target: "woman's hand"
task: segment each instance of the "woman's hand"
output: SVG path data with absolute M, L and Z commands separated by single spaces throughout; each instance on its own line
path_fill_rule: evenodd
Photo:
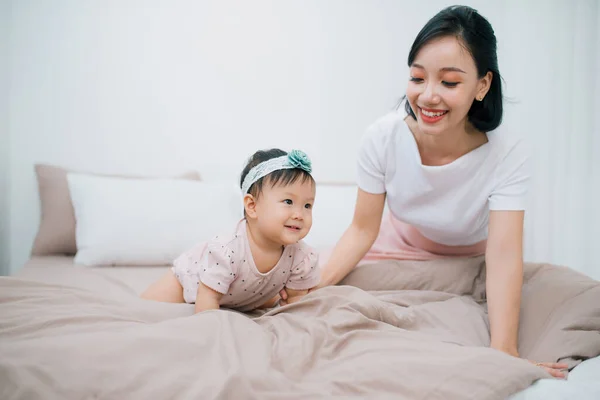
M 289 301 L 289 297 L 287 292 L 284 287 L 279 293 L 280 298 L 281 298 L 279 303 L 282 305 L 290 304 L 293 303 Z M 312 293 L 312 292 L 325 287 L 334 285 L 332 284 L 334 283 L 329 283 L 329 282 L 322 278 L 319 284 L 316 286 L 308 290 L 308 293 Z
M 329 286 L 333 285 L 333 283 L 330 283 L 329 280 L 322 276 L 319 284 L 316 286 L 308 290 L 308 294 L 316 290 Z M 281 299 L 280 301 L 280 305 L 291 304 L 288 300 L 289 298 L 288 291 L 287 293 L 286 288 L 284 288 L 280 290 L 279 295 Z
M 556 378 L 566 378 L 566 373 L 564 372 L 568 367 L 568 365 L 563 363 L 541 362 L 536 362 L 529 360 L 528 361 L 545 370 L 551 375 Z
M 566 374 L 563 371 L 567 369 L 568 365 L 564 363 L 542 362 L 537 362 L 530 360 L 526 360 L 531 363 L 545 370 L 551 375 L 556 378 L 565 378 Z M 497 348 L 495 349 L 510 355 L 518 358 L 520 357 L 517 350 L 513 348 L 512 349 L 504 348 Z M 491 347 L 494 348 L 494 346 Z
M 287 288 L 283 288 L 279 293 L 280 299 L 279 303 L 281 306 L 294 303 L 298 301 L 307 294 L 309 293 L 309 290 L 295 290 Z
M 281 289 L 279 293 L 280 299 L 279 301 L 280 305 L 284 305 L 287 304 L 288 294 L 284 287 L 283 289 Z

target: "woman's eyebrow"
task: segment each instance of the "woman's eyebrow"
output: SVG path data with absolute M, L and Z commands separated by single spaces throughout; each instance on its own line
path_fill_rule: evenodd
M 441 68 L 440 71 L 449 72 L 457 72 L 461 73 L 466 74 L 466 72 L 459 68 L 455 67 L 443 67 L 445 68 Z
M 466 72 L 461 69 L 457 67 L 444 67 L 440 69 L 440 71 L 447 72 L 458 72 L 466 74 Z M 413 63 L 412 66 L 413 67 L 421 69 L 425 69 L 423 66 L 417 63 Z

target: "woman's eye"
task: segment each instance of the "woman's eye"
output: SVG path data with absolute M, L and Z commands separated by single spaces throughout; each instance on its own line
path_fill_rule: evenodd
M 290 205 L 294 204 L 293 203 L 291 199 L 286 199 L 282 201 L 285 202 L 283 203 Z
M 305 208 L 310 209 L 312 208 L 312 204 L 307 203 L 306 205 L 305 203 Z
M 417 83 L 419 83 L 423 81 L 423 80 L 424 79 L 420 78 L 411 77 L 410 81 Z
M 443 84 L 448 87 L 456 87 L 458 84 L 458 82 L 452 82 L 442 81 Z

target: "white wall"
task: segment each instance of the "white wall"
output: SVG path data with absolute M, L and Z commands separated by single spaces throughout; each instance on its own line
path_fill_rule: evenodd
M 504 49 L 501 60 L 510 94 L 515 100 L 514 111 L 505 121 L 527 136 L 533 146 L 535 162 L 534 199 L 528 216 L 527 251 L 530 258 L 566 265 L 600 279 L 600 264 L 595 253 L 598 235 L 592 235 L 596 221 L 600 220 L 600 211 L 597 207 L 600 181 L 594 173 L 600 164 L 598 142 L 599 129 L 594 103 L 600 95 L 598 88 L 600 65 L 595 57 L 600 50 L 597 26 L 600 22 L 598 11 L 600 4 L 593 0 L 573 2 L 555 0 L 539 8 L 539 3 L 510 0 L 503 20 L 513 28 L 504 39 Z
M 0 1 L 0 275 L 5 275 L 9 273 L 9 247 L 9 196 L 8 192 L 9 186 L 8 182 L 9 178 L 9 113 L 8 109 L 9 103 L 9 61 L 9 47 L 10 1 Z
M 125 1 L 31 0 L 13 2 L 10 117 L 11 135 L 10 149 L 11 263 L 13 271 L 26 261 L 37 228 L 39 213 L 33 163 L 42 162 L 104 172 L 145 173 L 175 173 L 188 168 L 198 169 L 206 179 L 236 179 L 247 156 L 259 147 L 303 148 L 313 158 L 317 179 L 353 180 L 356 145 L 366 126 L 390 109 L 403 93 L 407 76 L 406 56 L 414 37 L 429 17 L 452 1 L 427 1 L 427 7 L 412 7 L 412 3 L 388 0 L 230 1 L 187 1 L 129 0 Z M 567 73 L 568 68 L 553 69 L 553 61 L 572 55 L 566 43 L 554 43 L 563 36 L 574 37 L 575 22 L 564 23 L 561 18 L 571 8 L 568 1 L 546 2 L 544 8 L 512 0 L 494 2 L 468 1 L 493 23 L 499 42 L 500 66 L 508 85 L 506 95 L 518 101 L 507 105 L 506 125 L 523 133 L 542 157 L 537 160 L 536 171 L 544 175 L 552 165 L 552 156 L 567 138 L 579 148 L 589 145 L 591 132 L 564 132 L 548 138 L 558 107 L 564 87 L 572 78 L 557 83 L 557 73 Z M 528 224 L 527 256 L 531 259 L 566 263 L 583 271 L 588 261 L 576 247 L 550 247 L 546 221 L 557 206 L 542 208 L 548 196 L 561 195 L 549 187 L 558 180 L 544 177 L 537 185 L 540 195 Z M 561 241 L 560 232 L 592 229 L 569 202 L 551 240 Z M 578 86 L 588 98 L 594 99 L 591 87 Z M 591 0 L 579 2 L 592 8 L 598 4 Z M 578 196 L 587 194 L 580 184 Z M 592 246 L 591 239 L 580 246 Z

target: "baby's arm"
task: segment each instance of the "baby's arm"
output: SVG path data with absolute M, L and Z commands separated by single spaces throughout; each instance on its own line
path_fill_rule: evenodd
M 305 254 L 301 262 L 294 266 L 291 273 L 288 281 L 282 293 L 283 304 L 290 304 L 300 300 L 319 284 L 320 278 L 320 272 L 318 266 L 318 253 L 309 247 L 305 247 L 303 250 Z
M 220 307 L 220 301 L 223 295 L 200 282 L 197 293 L 195 305 L 195 312 L 197 313 L 208 310 L 219 309 Z

